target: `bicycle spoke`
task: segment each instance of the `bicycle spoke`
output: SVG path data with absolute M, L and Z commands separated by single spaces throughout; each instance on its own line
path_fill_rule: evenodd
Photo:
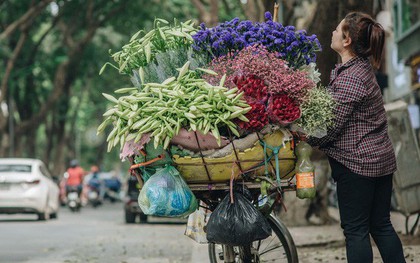
M 263 251 L 268 247 L 269 247 L 274 240 L 276 238 L 272 237 L 274 238 L 271 238 L 270 242 L 268 242 L 268 244 L 264 247 L 265 248 L 261 250 Z M 260 250 L 260 249 L 261 248 L 257 249 Z
M 276 249 L 281 247 L 283 246 L 280 245 L 276 246 L 267 250 L 266 250 L 259 252 L 259 255 L 263 255 Z

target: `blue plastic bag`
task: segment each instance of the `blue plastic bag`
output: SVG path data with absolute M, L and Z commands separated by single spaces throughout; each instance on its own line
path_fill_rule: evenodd
M 143 212 L 148 215 L 170 217 L 186 217 L 198 208 L 197 200 L 194 195 L 177 170 L 177 169 L 170 165 L 158 170 L 147 180 L 140 192 L 138 200 L 139 205 Z

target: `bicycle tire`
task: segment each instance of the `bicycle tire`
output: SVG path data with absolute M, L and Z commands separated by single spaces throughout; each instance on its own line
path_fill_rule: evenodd
M 298 263 L 298 256 L 296 247 L 292 237 L 290 233 L 284 223 L 279 220 L 275 216 L 271 214 L 267 219 L 274 233 L 278 238 L 284 250 L 287 261 L 287 263 Z M 216 244 L 212 243 L 209 243 L 208 248 L 210 263 L 217 263 L 224 262 L 222 258 L 218 260 L 218 255 L 216 255 Z

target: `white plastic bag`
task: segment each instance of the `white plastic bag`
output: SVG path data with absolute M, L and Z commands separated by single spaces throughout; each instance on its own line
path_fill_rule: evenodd
M 211 214 L 211 211 L 207 209 L 201 207 L 193 213 L 189 215 L 187 224 L 186 229 L 184 234 L 200 244 L 206 244 L 208 243 L 205 230 L 205 227 Z

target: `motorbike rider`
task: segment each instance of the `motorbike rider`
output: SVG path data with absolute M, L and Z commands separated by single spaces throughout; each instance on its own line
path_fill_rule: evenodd
M 89 187 L 90 188 L 98 192 L 99 196 L 99 200 L 103 200 L 104 194 L 105 193 L 104 188 L 103 182 L 101 180 L 99 176 L 99 167 L 95 165 L 94 164 L 91 168 L 90 173 L 91 171 L 91 176 L 87 184 Z
M 79 164 L 78 160 L 74 159 L 70 161 L 70 166 L 67 170 L 68 178 L 67 176 L 66 187 L 66 192 L 68 193 L 70 188 L 73 187 L 77 187 L 77 191 L 79 196 L 80 196 L 83 188 L 82 182 L 83 184 L 83 177 L 84 177 L 86 173 L 83 169 Z

